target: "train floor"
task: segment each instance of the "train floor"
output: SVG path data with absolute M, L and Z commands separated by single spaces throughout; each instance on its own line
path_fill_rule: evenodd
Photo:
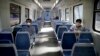
M 57 38 L 53 28 L 51 24 L 51 22 L 44 22 L 44 24 L 41 28 L 41 29 L 38 34 L 36 38 L 35 39 L 35 44 L 30 50 L 30 52 L 31 56 L 63 56 L 61 48 L 57 40 Z

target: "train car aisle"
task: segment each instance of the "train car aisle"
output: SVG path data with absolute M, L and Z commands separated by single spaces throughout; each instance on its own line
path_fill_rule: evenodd
M 60 45 L 58 43 L 57 38 L 53 29 L 51 25 L 51 22 L 45 22 L 38 35 L 36 38 L 36 42 L 35 40 L 36 43 L 32 49 L 30 49 L 30 52 L 31 56 L 63 56 Z

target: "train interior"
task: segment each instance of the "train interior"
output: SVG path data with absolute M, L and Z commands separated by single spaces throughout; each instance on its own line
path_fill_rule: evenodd
M 0 0 L 0 56 L 100 56 L 100 43 L 99 45 L 100 39 L 100 0 Z M 81 19 L 82 20 L 82 24 L 86 29 L 79 33 L 78 37 L 76 32 L 70 31 L 71 26 L 75 25 L 77 19 Z M 28 18 L 29 22 L 31 18 L 31 25 L 28 25 L 27 21 L 26 21 Z

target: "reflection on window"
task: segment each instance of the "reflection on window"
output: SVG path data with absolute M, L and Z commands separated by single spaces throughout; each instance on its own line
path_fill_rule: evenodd
M 61 21 L 61 9 L 59 9 L 59 18 Z
M 27 8 L 25 8 L 25 18 L 28 19 L 29 17 L 29 9 Z
M 10 7 L 10 22 L 11 26 L 16 25 L 20 23 L 21 13 L 21 7 L 15 4 L 12 4 L 11 2 Z
M 95 29 L 100 31 L 100 12 L 98 13 L 96 13 L 96 18 L 95 16 L 96 20 L 95 25 Z
M 74 6 L 74 24 L 76 20 L 77 19 L 83 19 L 83 5 L 76 5 L 78 6 Z
M 93 28 L 94 30 L 98 32 L 100 32 L 100 0 L 96 1 L 95 0 L 94 12 L 94 20 L 93 20 L 94 22 L 93 25 L 94 23 Z
M 69 22 L 69 8 L 66 8 L 65 11 L 65 21 Z
M 36 10 L 34 10 L 34 20 L 36 20 Z
M 100 0 L 99 0 L 97 4 L 97 9 L 100 9 Z

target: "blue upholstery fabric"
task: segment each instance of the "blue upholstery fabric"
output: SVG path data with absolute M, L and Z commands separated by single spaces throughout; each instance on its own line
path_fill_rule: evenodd
M 16 27 L 15 26 L 14 31 L 18 31 L 23 28 L 21 27 Z
M 61 41 L 63 33 L 65 32 L 63 31 L 68 31 L 67 27 L 65 26 L 59 26 L 58 33 L 57 32 L 58 37 L 58 41 L 59 39 Z
M 28 32 L 18 32 L 16 36 L 15 43 L 16 46 L 18 50 L 29 50 L 30 45 L 30 41 Z
M 13 35 L 15 39 L 15 37 L 17 32 L 23 28 L 21 27 L 15 27 L 13 31 Z
M 76 41 L 76 38 L 74 33 L 72 33 L 64 32 L 62 39 L 62 48 L 65 49 L 72 49 L 73 46 Z
M 72 55 L 73 56 L 96 56 L 94 49 L 94 47 L 92 46 L 88 46 L 89 44 L 84 46 L 82 43 L 81 45 L 83 46 L 78 46 L 80 45 L 79 43 L 79 45 L 75 45 Z
M 38 33 L 38 25 L 34 25 L 36 24 L 32 25 L 33 26 L 34 26 L 36 34 Z
M 7 40 L 0 40 L 0 44 L 11 44 L 11 41 Z
M 37 28 L 31 25 L 22 25 L 22 31 L 28 31 L 30 35 L 32 35 L 36 34 L 36 29 L 34 28 Z
M 63 26 L 61 24 L 60 25 L 56 25 L 55 31 L 57 34 L 57 31 L 59 27 L 59 26 Z
M 71 51 L 63 51 L 64 55 L 65 56 L 71 56 Z
M 88 32 L 89 33 L 85 32 L 81 32 L 80 34 L 79 41 L 81 39 L 85 39 L 83 40 L 88 39 L 89 39 L 90 42 L 93 42 L 93 38 L 92 33 Z
M 14 46 L 9 44 L 4 44 L 6 45 L 0 45 L 0 56 L 17 56 L 18 53 L 17 52 Z
M 30 56 L 30 55 L 29 51 L 18 51 L 18 56 Z
M 90 43 L 92 42 L 88 39 L 80 39 L 76 42 L 79 43 Z
M 11 41 L 9 42 L 14 43 L 14 40 L 11 32 L 0 32 L 0 40 L 5 42 L 6 41 Z

